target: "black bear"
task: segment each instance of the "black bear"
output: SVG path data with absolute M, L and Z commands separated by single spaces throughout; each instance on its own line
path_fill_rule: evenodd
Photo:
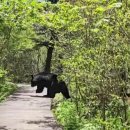
M 44 95 L 44 97 L 47 97 L 54 98 L 56 93 L 60 93 L 61 92 L 65 98 L 68 98 L 66 99 L 70 98 L 69 92 L 67 86 L 64 81 L 59 81 L 58 83 L 57 76 L 57 75 L 53 73 L 50 73 L 43 72 L 39 73 L 33 76 L 32 74 L 31 85 L 32 87 L 37 86 L 36 93 L 41 93 L 44 89 L 45 86 L 47 89 L 47 95 Z
M 59 0 L 47 0 L 49 1 L 53 4 L 57 3 Z

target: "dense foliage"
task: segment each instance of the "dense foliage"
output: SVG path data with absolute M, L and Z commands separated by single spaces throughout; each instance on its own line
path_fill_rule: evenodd
M 35 0 L 30 2 L 30 0 L 9 0 L 11 1 L 5 0 L 1 0 L 3 1 L 0 1 L 0 49 L 0 101 L 13 92 L 16 88 L 16 86 L 10 82 L 19 82 L 28 81 L 29 77 L 28 75 L 30 75 L 35 72 L 39 69 L 41 65 L 43 60 L 40 60 L 39 55 L 42 55 L 42 52 L 46 49 L 33 50 L 34 44 L 32 40 L 33 37 L 35 37 L 35 33 L 33 25 L 37 20 L 37 16 L 38 10 L 41 6 L 41 4 L 38 4 Z M 42 56 L 43 58 L 44 60 L 44 56 Z
M 32 39 L 33 38 L 35 37 L 35 33 L 34 26 L 35 23 L 38 19 L 38 9 L 41 8 L 41 4 L 34 0 L 30 1 L 30 0 L 15 0 L 7 1 L 9 0 L 4 0 L 0 2 L 0 25 L 1 23 L 0 32 L 0 40 L 1 38 L 0 47 L 0 64 L 2 68 L 8 72 L 7 76 L 13 80 L 15 82 L 19 82 L 28 81 L 29 77 L 30 74 L 37 72 L 42 66 L 43 68 L 44 54 L 41 53 L 45 51 L 45 49 L 37 49 L 39 48 L 32 49 L 35 45 Z M 43 55 L 42 57 L 43 59 L 39 59 L 42 58 L 39 56 Z
M 0 69 L 0 101 L 2 101 L 3 100 L 13 92 L 15 91 L 17 87 L 16 86 L 16 85 L 8 81 L 10 80 L 6 78 L 6 76 L 7 72 L 1 68 Z
M 52 8 L 52 12 L 54 12 L 50 14 L 50 20 L 52 24 L 48 25 L 52 28 L 58 29 L 57 32 L 59 36 L 59 43 L 56 44 L 57 49 L 56 53 L 62 54 L 62 58 L 60 60 L 63 70 L 62 78 L 67 81 L 71 91 L 72 99 L 71 103 L 67 101 L 59 103 L 55 113 L 60 122 L 65 126 L 65 129 L 92 129 L 109 129 L 118 130 L 125 129 L 129 129 L 129 110 L 127 102 L 126 94 L 126 90 L 129 88 L 130 48 L 129 42 L 130 38 L 130 24 L 129 20 L 130 14 L 129 10 L 130 6 L 130 1 L 122 1 L 122 2 L 115 0 L 108 1 L 90 0 L 85 0 L 81 2 L 73 2 L 61 3 Z M 55 12 L 53 11 L 56 7 L 57 9 Z
M 58 73 L 60 78 L 64 79 L 68 85 L 72 97 L 70 101 L 61 100 L 55 99 L 56 107 L 54 111 L 59 122 L 63 125 L 65 130 L 111 130 L 123 130 L 130 129 L 129 125 L 130 121 L 130 113 L 128 99 L 126 93 L 130 85 L 129 74 L 130 76 L 130 47 L 129 43 L 130 39 L 130 1 L 128 0 L 120 1 L 122 0 L 83 0 L 79 1 L 65 0 L 60 0 L 55 4 L 51 4 L 51 2 L 38 2 L 34 0 L 12 0 L 8 1 L 4 0 L 0 4 L 0 21 L 1 25 L 0 30 L 0 37 L 1 41 L 0 46 L 0 60 L 2 71 L 7 71 L 7 76 L 18 82 L 27 81 L 28 79 L 27 75 L 37 72 L 43 69 L 45 56 L 46 52 L 45 48 L 41 48 L 34 43 L 32 39 L 37 39 L 40 41 L 48 41 L 53 43 L 55 50 L 53 54 L 52 67 L 52 71 Z M 51 32 L 56 35 L 52 36 Z

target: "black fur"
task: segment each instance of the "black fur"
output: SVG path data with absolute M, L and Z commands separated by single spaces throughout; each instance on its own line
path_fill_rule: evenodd
M 44 96 L 47 97 L 54 98 L 56 93 L 60 93 L 61 92 L 65 98 L 68 98 L 66 99 L 70 98 L 69 92 L 67 86 L 64 81 L 62 81 L 58 82 L 57 77 L 57 75 L 53 73 L 48 73 L 42 72 L 33 76 L 32 74 L 31 85 L 32 87 L 37 86 L 36 94 L 37 93 L 41 93 L 44 89 L 45 86 L 47 89 L 47 95 Z

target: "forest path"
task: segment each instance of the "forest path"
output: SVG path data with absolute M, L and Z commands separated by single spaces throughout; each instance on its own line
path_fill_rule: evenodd
M 44 98 L 42 97 L 43 93 L 41 95 L 37 96 L 36 97 L 35 88 L 31 88 L 30 85 L 21 84 L 21 86 L 19 83 L 19 89 L 5 101 L 2 103 L 0 103 L 0 130 L 62 130 L 57 124 L 54 118 L 53 114 L 50 109 L 51 103 L 51 99 L 49 98 Z

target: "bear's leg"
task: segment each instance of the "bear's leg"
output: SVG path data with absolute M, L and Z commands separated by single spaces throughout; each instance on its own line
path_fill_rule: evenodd
M 48 88 L 48 90 L 47 94 L 50 98 L 54 98 L 55 96 L 55 91 L 54 86 L 52 86 Z
M 37 85 L 36 93 L 42 93 L 44 89 L 44 86 L 40 85 Z
M 63 95 L 66 99 L 71 98 L 69 94 L 69 90 L 68 90 L 67 86 L 64 81 L 60 81 L 58 86 L 59 88 L 59 90 Z

